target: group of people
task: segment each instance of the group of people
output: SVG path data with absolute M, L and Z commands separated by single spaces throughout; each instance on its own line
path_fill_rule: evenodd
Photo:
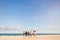
M 24 31 L 23 34 L 25 36 L 29 36 L 36 35 L 36 31 L 34 30 L 32 31 L 28 32 L 30 31 Z

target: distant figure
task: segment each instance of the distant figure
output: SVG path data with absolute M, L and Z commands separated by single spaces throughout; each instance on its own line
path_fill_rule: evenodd
M 33 30 L 33 35 L 36 35 L 36 30 Z
M 25 34 L 26 37 L 28 33 L 27 31 L 23 34 Z
M 34 30 L 30 32 L 28 31 L 23 31 L 23 35 L 26 36 L 30 36 L 34 35 L 32 36 L 36 35 L 36 30 Z
M 28 36 L 29 36 L 29 31 L 28 33 L 27 31 L 23 33 L 23 35 Z

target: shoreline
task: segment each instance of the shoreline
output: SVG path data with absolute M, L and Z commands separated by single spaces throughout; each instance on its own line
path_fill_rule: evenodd
M 28 37 L 24 36 L 0 36 L 0 40 L 60 40 L 60 35 L 38 35 L 34 36 L 26 36 Z

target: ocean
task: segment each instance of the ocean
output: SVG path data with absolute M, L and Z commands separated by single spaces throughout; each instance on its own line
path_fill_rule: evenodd
M 9 34 L 6 33 L 2 34 L 4 33 L 0 34 L 0 36 L 23 36 L 23 34 L 21 33 L 15 33 L 17 34 L 9 33 L 11 34 L 7 33 Z M 38 33 L 35 35 L 60 35 L 60 33 Z

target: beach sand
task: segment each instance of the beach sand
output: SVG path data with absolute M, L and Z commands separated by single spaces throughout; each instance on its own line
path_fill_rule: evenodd
M 60 35 L 41 35 L 37 36 L 27 36 L 29 37 L 21 36 L 0 36 L 0 40 L 60 40 Z

